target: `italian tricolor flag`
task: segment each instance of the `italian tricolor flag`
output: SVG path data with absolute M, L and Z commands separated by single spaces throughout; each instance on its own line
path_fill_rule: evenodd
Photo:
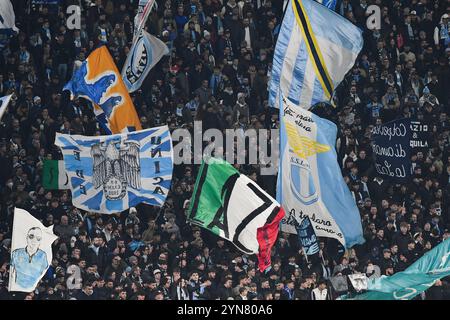
M 233 166 L 224 160 L 212 158 L 202 164 L 196 182 L 188 214 L 188 221 L 209 230 L 215 234 L 230 241 L 244 253 L 258 255 L 259 269 L 262 272 L 271 266 L 271 249 L 277 238 L 280 222 L 284 215 L 284 211 L 278 202 L 269 195 L 253 181 L 244 175 L 240 174 Z

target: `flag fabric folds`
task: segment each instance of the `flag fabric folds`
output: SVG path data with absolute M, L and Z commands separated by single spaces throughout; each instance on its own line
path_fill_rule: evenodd
M 363 46 L 362 32 L 348 20 L 331 10 L 313 0 L 290 0 L 282 24 L 275 49 L 269 91 L 269 106 L 278 108 L 278 95 L 279 87 L 285 97 L 303 108 L 308 109 L 317 103 L 330 100 L 334 90 L 343 79 L 345 75 L 354 64 L 359 53 Z
M 411 120 L 407 118 L 399 119 L 375 126 L 372 131 L 372 148 L 376 171 L 382 177 L 390 179 L 399 183 L 406 183 L 411 176 L 411 155 L 412 153 L 411 142 L 413 138 Z
M 391 276 L 382 276 L 379 278 L 369 279 L 368 286 L 368 292 L 356 296 L 350 299 L 359 300 L 409 300 L 431 287 L 438 280 L 450 275 L 450 239 L 447 239 L 425 254 L 418 260 L 410 266 L 404 271 L 396 273 Z M 343 300 L 351 298 L 344 296 Z
M 162 56 L 168 54 L 169 50 L 164 42 L 151 35 L 144 30 L 139 38 L 134 43 L 128 55 L 122 71 L 122 77 L 125 85 L 130 93 L 139 89 L 144 81 L 150 70 L 158 63 Z
M 271 263 L 270 253 L 278 235 L 279 223 L 284 215 L 284 211 L 276 201 L 248 177 L 239 173 L 232 165 L 223 160 L 212 158 L 203 162 L 199 171 L 190 204 L 187 221 L 204 228 L 221 237 L 230 241 L 245 254 L 258 254 L 259 268 L 261 272 L 270 267 Z
M 59 190 L 70 189 L 69 184 L 69 180 L 68 175 L 65 170 L 64 161 L 60 160 L 49 160 L 45 159 L 44 161 L 42 179 L 42 184 L 45 189 L 52 190 Z
M 296 223 L 300 223 L 307 215 L 311 220 L 312 225 L 317 236 L 335 238 L 347 248 L 364 242 L 362 228 L 359 211 L 343 178 L 337 160 L 335 148 L 337 129 L 335 124 L 327 120 L 321 118 L 306 110 L 294 105 L 281 95 L 279 104 L 283 107 L 280 110 L 280 167 L 277 185 L 277 199 L 286 211 L 286 218 L 281 221 L 281 231 L 296 234 Z
M 319 245 L 313 228 L 309 217 L 306 217 L 301 223 L 296 225 L 296 229 L 300 244 L 304 250 L 305 255 L 313 255 L 319 252 Z
M 0 98 L 0 122 L 2 118 L 6 111 L 10 101 L 12 97 L 12 93 L 11 95 L 5 96 Z
M 61 148 L 64 158 L 65 168 L 69 177 L 73 205 L 83 210 L 108 214 L 121 212 L 142 202 L 156 206 L 162 206 L 170 189 L 173 167 L 173 157 L 172 142 L 168 126 L 162 126 L 135 132 L 105 136 L 89 137 L 78 135 L 69 135 L 57 133 L 55 144 Z
M 335 10 L 337 0 L 315 0 L 319 3 L 323 5 L 332 10 Z
M 141 32 L 144 28 L 152 9 L 156 2 L 156 0 L 139 0 L 138 9 L 137 15 L 136 15 L 134 20 L 135 28 L 133 38 L 133 43 L 136 42 L 137 37 L 141 35 Z
M 58 238 L 53 232 L 53 226 L 46 227 L 37 219 L 33 217 L 30 213 L 22 209 L 14 208 L 14 216 L 11 247 L 11 256 L 9 282 L 8 291 L 33 292 L 40 280 L 44 276 L 52 261 L 52 243 Z
M 73 96 L 85 98 L 94 104 L 94 112 L 99 122 L 108 134 L 114 134 L 124 132 L 129 132 L 142 129 L 138 116 L 130 96 L 124 84 L 121 76 L 106 46 L 101 46 L 92 52 L 86 60 L 74 74 L 72 78 L 65 86 L 63 90 L 69 90 Z

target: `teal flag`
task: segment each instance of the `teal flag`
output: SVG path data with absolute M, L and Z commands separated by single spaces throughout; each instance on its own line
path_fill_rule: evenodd
M 355 300 L 409 300 L 426 290 L 434 284 L 436 280 L 443 278 L 450 275 L 450 238 L 446 240 L 427 253 L 404 271 L 400 272 L 388 277 L 386 276 L 370 280 L 368 286 L 368 292 L 356 296 L 352 298 L 348 297 L 341 298 L 346 300 L 350 299 Z

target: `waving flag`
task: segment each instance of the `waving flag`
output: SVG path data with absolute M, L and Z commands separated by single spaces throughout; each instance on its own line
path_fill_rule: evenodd
M 2 118 L 7 109 L 7 108 L 12 97 L 12 93 L 11 95 L 5 96 L 0 98 L 0 122 Z
M 93 51 L 86 60 L 74 74 L 72 78 L 65 86 L 63 90 L 69 90 L 73 96 L 86 98 L 94 104 L 94 112 L 99 122 L 108 134 L 114 134 L 124 132 L 129 132 L 142 129 L 139 119 L 132 101 L 114 62 L 107 48 L 103 46 Z
M 68 175 L 64 167 L 64 161 L 60 160 L 49 160 L 45 159 L 43 167 L 42 184 L 45 189 L 52 190 L 59 190 L 70 189 L 69 184 L 69 180 Z
M 335 10 L 337 0 L 315 0 L 319 3 L 323 5 L 332 10 Z
M 271 79 L 269 89 L 269 106 L 278 108 L 278 92 L 280 87 L 284 96 L 304 109 L 308 109 L 317 103 L 330 100 L 335 89 L 343 79 L 348 70 L 353 66 L 358 55 L 363 46 L 362 32 L 348 20 L 324 6 L 312 0 L 291 0 L 288 5 L 278 38 L 274 55 Z
M 335 238 L 347 248 L 364 242 L 361 222 L 359 212 L 347 186 L 344 181 L 337 160 L 335 148 L 337 129 L 335 124 L 295 105 L 281 97 L 280 121 L 281 125 L 280 134 L 280 170 L 278 176 L 277 199 L 286 211 L 286 218 L 281 221 L 281 231 L 297 234 L 296 225 L 309 216 L 317 236 Z
M 207 229 L 213 233 L 232 242 L 241 251 L 248 254 L 258 254 L 259 268 L 261 272 L 271 266 L 271 249 L 277 238 L 280 220 L 284 217 L 284 211 L 276 201 L 255 183 L 246 176 L 241 174 L 230 164 L 223 160 L 212 158 L 207 163 L 203 162 L 198 175 L 190 205 L 187 219 L 192 223 Z
M 141 32 L 144 28 L 150 14 L 153 7 L 156 3 L 156 0 L 140 0 L 139 3 L 137 16 L 136 14 L 134 22 L 135 24 L 135 28 L 133 38 L 133 43 L 135 43 L 137 38 L 141 35 Z
M 158 63 L 162 56 L 168 54 L 169 50 L 164 42 L 144 31 L 142 31 L 141 35 L 133 45 L 128 55 L 122 71 L 122 77 L 125 85 L 130 93 L 139 89 L 147 76 L 150 70 Z
M 296 229 L 299 239 L 300 244 L 303 248 L 306 255 L 313 255 L 319 252 L 319 244 L 313 228 L 309 217 L 307 216 L 300 224 L 296 225 Z
M 396 273 L 391 276 L 382 276 L 379 278 L 369 279 L 367 287 L 368 292 L 356 296 L 352 298 L 354 300 L 409 300 L 431 287 L 436 281 L 445 277 L 450 276 L 450 239 L 447 239 L 441 243 L 423 256 L 404 271 Z M 351 299 L 350 297 L 346 296 L 341 299 Z
M 164 126 L 135 132 L 96 137 L 87 137 L 79 135 L 69 135 L 57 133 L 55 144 L 61 148 L 64 156 L 65 168 L 68 174 L 71 188 L 73 205 L 81 209 L 89 211 L 109 214 L 123 211 L 135 206 L 142 202 L 156 206 L 163 206 L 170 187 L 173 167 L 172 142 L 168 126 Z
M 32 292 L 46 272 L 52 261 L 52 243 L 58 238 L 53 232 L 53 226 L 46 227 L 37 219 L 33 217 L 30 213 L 23 209 L 15 208 L 14 213 L 13 231 L 12 235 L 11 252 L 10 273 L 8 291 Z

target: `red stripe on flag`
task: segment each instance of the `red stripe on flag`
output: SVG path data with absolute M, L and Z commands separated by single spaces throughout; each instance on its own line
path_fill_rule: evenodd
M 275 243 L 278 235 L 279 228 L 279 224 L 281 220 L 285 214 L 284 209 L 280 207 L 278 212 L 275 217 L 272 221 L 257 229 L 257 239 L 259 244 L 258 263 L 259 269 L 261 273 L 268 268 L 271 264 L 271 249 Z

